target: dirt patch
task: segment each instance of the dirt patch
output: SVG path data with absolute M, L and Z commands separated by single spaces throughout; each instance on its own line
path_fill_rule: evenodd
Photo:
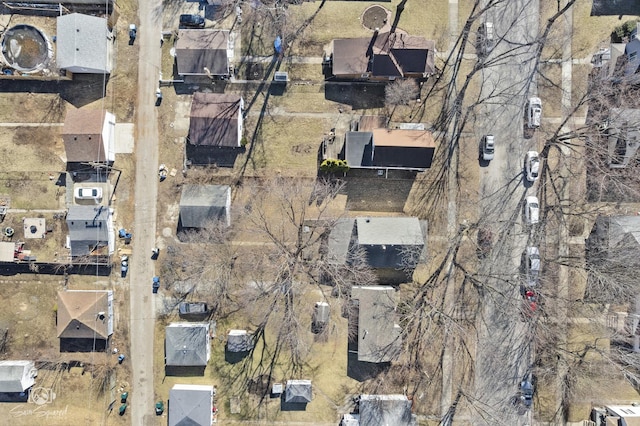
M 383 7 L 379 5 L 372 5 L 365 10 L 362 16 L 362 25 L 366 28 L 373 31 L 376 30 L 384 32 L 384 27 L 387 27 L 391 14 L 391 12 L 387 10 Z

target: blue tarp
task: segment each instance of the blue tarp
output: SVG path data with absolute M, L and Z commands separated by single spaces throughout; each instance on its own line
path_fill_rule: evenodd
M 274 46 L 275 50 L 278 54 L 282 53 L 282 40 L 280 36 L 277 36 L 274 42 Z

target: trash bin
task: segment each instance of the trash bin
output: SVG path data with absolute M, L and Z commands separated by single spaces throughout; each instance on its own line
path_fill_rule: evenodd
M 125 392 L 121 394 L 121 403 L 126 403 L 127 401 L 128 396 L 128 392 Z
M 119 409 L 119 414 L 120 416 L 124 415 L 127 408 L 127 404 L 122 404 Z

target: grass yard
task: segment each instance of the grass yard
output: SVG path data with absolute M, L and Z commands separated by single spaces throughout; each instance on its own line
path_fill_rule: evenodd
M 540 98 L 545 99 L 544 110 L 544 116 L 561 117 L 562 115 L 562 99 L 561 76 L 562 69 L 561 64 L 547 63 L 549 64 L 541 64 L 540 69 L 540 75 L 538 78 L 538 89 Z
M 246 125 L 248 137 L 252 142 L 247 147 L 247 154 L 239 156 L 236 162 L 236 171 L 246 163 L 247 165 L 245 175 L 249 176 L 275 173 L 284 176 L 300 176 L 311 177 L 316 176 L 318 156 L 322 134 L 332 127 L 331 119 L 284 116 L 270 116 L 266 114 L 257 129 L 257 117 L 249 116 Z

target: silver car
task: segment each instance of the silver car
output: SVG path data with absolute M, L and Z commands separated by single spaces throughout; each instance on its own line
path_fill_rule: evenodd
M 526 153 L 525 160 L 525 165 L 526 177 L 527 181 L 532 182 L 536 181 L 538 179 L 539 175 L 540 161 L 538 152 L 534 151 L 530 151 Z
M 541 266 L 541 262 L 540 253 L 538 247 L 527 246 L 524 254 L 526 279 L 527 286 L 532 287 L 536 286 L 538 283 L 540 272 Z
M 525 200 L 525 220 L 528 225 L 533 225 L 538 223 L 539 219 L 539 201 L 537 197 L 533 196 L 528 196 Z
M 482 160 L 487 161 L 493 160 L 495 147 L 494 144 L 494 135 L 484 135 L 481 146 L 481 152 Z
M 542 110 L 542 104 L 540 98 L 536 97 L 532 97 L 528 99 L 527 114 L 527 124 L 528 128 L 536 128 L 540 127 L 541 118 Z

